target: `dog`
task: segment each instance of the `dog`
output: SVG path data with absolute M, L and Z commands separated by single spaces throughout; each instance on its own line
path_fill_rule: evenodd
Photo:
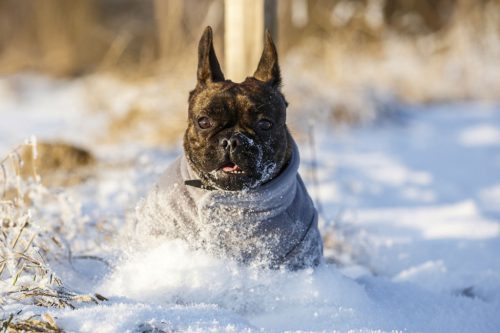
M 270 33 L 266 31 L 264 49 L 255 74 L 239 84 L 225 79 L 214 50 L 211 27 L 207 27 L 200 40 L 198 50 L 197 85 L 189 94 L 188 123 L 183 142 L 184 154 L 169 166 L 154 189 L 137 209 L 137 233 L 146 237 L 182 239 L 195 249 L 201 249 L 217 256 L 230 258 L 245 264 L 277 268 L 298 269 L 317 266 L 323 259 L 323 245 L 317 224 L 318 218 L 317 212 L 298 173 L 299 151 L 286 125 L 286 109 L 288 104 L 281 90 L 281 78 L 277 52 Z

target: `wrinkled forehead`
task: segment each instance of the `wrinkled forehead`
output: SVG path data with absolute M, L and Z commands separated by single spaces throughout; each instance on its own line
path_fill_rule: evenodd
M 193 102 L 192 108 L 197 110 L 222 109 L 255 110 L 278 109 L 285 108 L 284 100 L 275 90 L 260 84 L 249 83 L 246 81 L 242 83 L 234 83 L 229 81 L 213 84 L 210 88 L 200 91 L 195 97 Z

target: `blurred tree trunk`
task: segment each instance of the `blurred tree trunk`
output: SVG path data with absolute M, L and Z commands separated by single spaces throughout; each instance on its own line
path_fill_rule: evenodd
M 184 1 L 170 0 L 154 0 L 155 12 L 155 20 L 156 20 L 160 62 L 164 64 L 168 61 L 169 57 L 176 55 L 183 51 L 184 46 L 183 39 L 183 29 L 182 25 L 184 5 Z
M 277 31 L 278 36 L 279 40 L 278 50 L 279 54 L 284 54 L 290 47 L 292 43 L 293 36 L 295 36 L 293 23 L 292 22 L 292 8 L 291 1 L 287 0 L 285 1 L 279 1 L 277 8 L 277 16 L 279 17 Z

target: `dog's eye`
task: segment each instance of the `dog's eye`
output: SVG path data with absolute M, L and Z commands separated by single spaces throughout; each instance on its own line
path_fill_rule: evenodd
M 273 124 L 271 121 L 264 119 L 262 119 L 257 122 L 257 124 L 258 128 L 262 130 L 268 130 L 272 128 Z
M 197 122 L 199 127 L 202 129 L 207 129 L 213 126 L 213 124 L 211 120 L 207 117 L 205 116 L 201 116 L 203 117 L 198 118 Z

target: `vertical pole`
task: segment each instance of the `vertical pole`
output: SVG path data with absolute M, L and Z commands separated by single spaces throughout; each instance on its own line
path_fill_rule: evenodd
M 262 51 L 265 21 L 264 8 L 264 0 L 225 0 L 224 4 L 225 16 L 224 46 L 225 54 L 225 73 L 227 78 L 237 82 L 243 81 L 247 76 L 251 76 L 257 65 Z

